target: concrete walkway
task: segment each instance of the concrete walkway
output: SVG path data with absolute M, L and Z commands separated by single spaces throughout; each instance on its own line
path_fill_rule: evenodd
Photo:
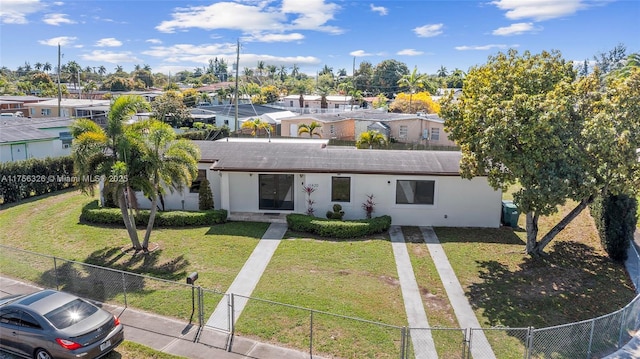
M 280 243 L 287 230 L 287 224 L 277 223 L 272 223 L 267 230 L 260 241 L 227 291 L 227 294 L 234 293 L 234 306 L 233 320 L 235 324 L 245 307 L 248 301 L 247 297 L 251 296 L 263 273 Z M 216 328 L 230 328 L 230 306 L 226 299 L 222 299 L 209 319 L 206 324 L 207 327 Z
M 432 227 L 420 227 L 421 231 L 430 254 L 453 308 L 460 328 L 481 328 L 476 316 L 471 306 L 439 241 Z M 496 359 L 495 355 L 483 331 L 473 331 L 473 334 L 470 351 L 474 359 Z
M 421 294 L 416 280 L 403 234 L 400 226 L 390 226 L 389 233 L 396 264 L 402 293 L 409 326 L 409 328 L 428 328 L 430 327 L 428 322 Z M 427 330 L 410 330 L 411 338 L 416 359 L 425 359 L 438 358 L 435 345 L 431 331 Z

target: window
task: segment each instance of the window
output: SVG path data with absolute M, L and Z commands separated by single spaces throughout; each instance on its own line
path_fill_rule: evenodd
M 333 176 L 332 178 L 331 195 L 331 202 L 350 202 L 350 177 L 339 177 Z
M 438 141 L 439 139 L 439 128 L 431 128 L 431 135 L 430 139 L 434 141 Z
M 206 177 L 206 170 L 198 170 L 198 173 L 197 178 L 192 181 L 192 184 L 190 188 L 190 193 L 198 193 L 200 189 L 200 186 L 202 182 Z
M 423 204 L 434 205 L 434 189 L 435 181 L 429 180 L 398 180 L 396 183 L 396 204 Z
M 330 125 L 330 133 L 331 135 L 335 135 L 335 125 Z
M 24 327 L 36 329 L 40 329 L 41 327 L 39 323 L 29 314 L 23 311 L 21 319 L 22 321 L 22 326 Z
M 334 105 L 335 109 L 339 109 L 340 107 L 341 106 L 337 103 Z
M 76 299 L 63 305 L 44 315 L 45 318 L 55 327 L 59 329 L 64 329 L 84 320 L 94 314 L 98 309 L 97 307 L 86 302 L 80 299 Z
M 41 109 L 41 116 L 50 116 L 51 114 L 51 109 L 46 108 L 42 108 L 44 109 Z
M 0 312 L 0 323 L 7 324 L 15 325 L 16 326 L 20 326 L 20 313 L 16 311 L 12 311 L 6 310 L 7 311 Z
M 61 137 L 59 137 L 62 143 L 62 148 L 65 149 L 70 147 L 72 143 L 72 137 L 71 132 L 60 132 L 59 135 Z
M 290 101 L 289 107 L 293 107 L 294 106 L 293 101 Z
M 401 125 L 399 129 L 399 138 L 407 138 L 408 130 L 408 126 L 404 125 Z

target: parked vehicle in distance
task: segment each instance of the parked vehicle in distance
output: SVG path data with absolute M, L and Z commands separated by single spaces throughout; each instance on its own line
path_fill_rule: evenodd
M 99 358 L 109 353 L 124 340 L 124 330 L 117 317 L 85 300 L 70 294 L 53 290 L 43 290 L 32 294 L 0 298 L 0 349 L 26 358 L 43 359 L 60 359 L 75 358 L 92 359 Z

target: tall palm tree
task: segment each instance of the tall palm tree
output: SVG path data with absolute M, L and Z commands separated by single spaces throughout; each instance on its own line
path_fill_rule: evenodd
M 40 71 L 42 69 L 43 65 L 42 63 L 38 62 L 36 62 L 34 66 L 36 70 Z
M 269 134 L 271 130 L 271 125 L 267 122 L 264 121 L 259 118 L 254 118 L 245 121 L 242 123 L 241 128 L 246 129 L 250 129 L 252 130 L 251 134 L 255 137 L 257 137 L 258 131 L 262 129 L 266 130 Z
M 266 69 L 268 74 L 269 74 L 269 78 L 273 80 L 277 71 L 277 67 L 274 65 L 267 65 Z
M 48 72 L 52 69 L 52 65 L 48 62 L 46 62 L 43 66 L 43 71 Z
M 424 74 L 418 74 L 417 70 L 417 66 L 415 66 L 411 74 L 403 75 L 396 83 L 401 86 L 408 87 L 410 95 L 409 110 L 410 114 L 412 111 L 412 96 L 419 88 L 423 87 L 426 80 L 427 80 L 427 76 Z
M 385 147 L 387 144 L 387 139 L 383 134 L 378 131 L 374 130 L 369 130 L 369 131 L 361 133 L 358 138 L 356 142 L 356 147 L 360 149 L 364 149 L 366 148 L 371 149 L 375 146 L 379 148 Z
M 131 201 L 133 197 L 131 186 L 142 181 L 147 175 L 133 171 L 141 166 L 140 157 L 132 144 L 132 139 L 125 134 L 126 121 L 139 110 L 151 110 L 150 105 L 140 96 L 120 96 L 112 104 L 108 115 L 106 129 L 102 128 L 90 119 L 77 119 L 72 126 L 72 133 L 74 140 L 72 153 L 75 174 L 80 178 L 93 178 L 100 175 L 105 181 L 105 192 L 113 196 L 118 204 L 126 228 L 133 247 L 137 251 L 142 249 L 139 239 L 132 210 Z M 92 182 L 81 181 L 78 186 L 83 192 L 93 194 L 96 184 Z
M 98 73 L 100 76 L 104 76 L 106 74 L 106 70 L 107 71 L 105 66 L 103 65 L 101 65 L 98 69 Z
M 297 64 L 293 64 L 291 72 L 291 76 L 297 79 L 298 79 L 299 73 L 299 68 Z
M 326 109 L 328 108 L 327 97 L 330 93 L 332 89 L 327 86 L 322 86 L 317 89 L 318 93 L 321 97 L 321 109 Z
M 188 140 L 184 139 L 176 140 L 176 133 L 169 124 L 156 120 L 147 120 L 133 125 L 128 128 L 127 134 L 133 139 L 133 143 L 139 150 L 141 154 L 140 158 L 145 167 L 144 171 L 147 175 L 147 181 L 143 181 L 141 186 L 144 193 L 151 201 L 150 215 L 142 245 L 143 251 L 148 251 L 150 235 L 153 228 L 158 206 L 158 198 L 168 190 L 172 192 L 177 189 L 180 193 L 185 186 L 190 186 L 193 179 L 197 176 L 200 153 L 198 147 Z
M 300 135 L 304 133 L 308 133 L 311 138 L 312 138 L 314 134 L 318 136 L 319 137 L 321 137 L 321 134 L 316 131 L 317 130 L 321 128 L 322 126 L 321 124 L 315 121 L 313 121 L 309 124 L 301 124 L 298 129 L 298 135 Z
M 442 78 L 447 76 L 448 74 L 448 72 L 446 68 L 442 64 L 439 69 L 437 71 L 437 76 Z
M 286 77 L 288 76 L 287 69 L 285 65 L 281 65 L 278 70 L 278 74 L 281 81 L 285 81 Z
M 257 74 L 260 78 L 261 77 L 264 75 L 265 68 L 265 64 L 264 61 L 260 61 L 262 60 L 258 61 L 256 69 L 257 70 Z

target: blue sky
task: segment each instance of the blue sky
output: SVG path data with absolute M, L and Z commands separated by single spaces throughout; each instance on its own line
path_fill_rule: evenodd
M 351 75 L 354 62 L 369 61 L 374 65 L 386 59 L 395 59 L 405 63 L 411 69 L 416 65 L 419 72 L 433 74 L 443 65 L 450 71 L 456 68 L 466 71 L 472 66 L 485 63 L 488 56 L 510 48 L 537 53 L 543 50 L 559 49 L 566 60 L 584 61 L 621 43 L 627 46 L 627 54 L 640 51 L 640 0 L 508 0 L 465 1 L 339 0 L 189 0 L 173 1 L 163 0 L 91 1 L 0 0 L 0 65 L 15 69 L 27 61 L 33 65 L 37 62 L 57 64 L 57 44 L 62 44 L 63 62 L 76 61 L 83 67 L 104 65 L 110 73 L 118 64 L 130 72 L 136 64 L 152 66 L 152 72 L 173 73 L 206 65 L 212 57 L 224 58 L 230 64 L 235 62 L 235 46 L 238 39 L 241 43 L 240 69 L 256 66 L 258 61 L 279 66 L 297 64 L 303 73 L 314 74 L 326 64 L 336 72 L 343 67 Z

